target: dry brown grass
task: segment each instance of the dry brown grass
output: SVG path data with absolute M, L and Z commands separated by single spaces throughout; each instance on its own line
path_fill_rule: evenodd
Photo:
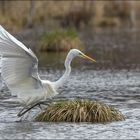
M 54 103 L 49 104 L 42 112 L 38 114 L 35 118 L 36 121 L 53 122 L 86 122 L 99 123 L 103 123 L 115 121 L 119 121 L 124 120 L 124 116 L 118 111 L 112 107 L 109 106 L 98 102 L 97 101 L 85 100 L 71 100 L 67 101 L 61 101 Z
M 102 25 L 104 26 L 108 24 L 114 25 L 114 18 L 118 18 L 117 21 L 118 22 L 123 24 L 123 19 L 127 19 L 131 18 L 131 13 L 135 13 L 137 18 L 139 16 L 138 11 L 140 4 L 139 2 L 134 2 L 132 3 L 123 1 L 119 3 L 120 2 L 110 1 L 106 2 L 102 1 L 72 1 L 74 0 L 68 1 L 55 1 L 51 0 L 53 1 L 34 1 L 33 20 L 33 22 L 34 26 L 50 24 L 48 23 L 53 19 L 57 19 L 53 22 L 58 22 L 59 25 L 59 21 L 62 25 L 70 26 L 68 25 L 73 25 L 79 28 L 81 25 L 86 24 L 83 26 L 87 27 L 89 23 L 93 26 L 98 26 L 98 22 L 100 27 Z M 30 1 L 20 1 L 6 0 L 4 1 L 5 5 L 3 7 L 3 1 L 0 2 L 0 14 L 1 24 L 7 28 L 11 30 L 18 30 L 26 26 L 27 26 L 28 19 L 30 6 Z M 102 18 L 106 20 L 103 23 Z M 108 17 L 112 17 L 109 20 L 108 22 Z M 115 25 L 117 26 L 116 22 L 115 20 Z M 138 20 L 138 18 L 135 19 Z

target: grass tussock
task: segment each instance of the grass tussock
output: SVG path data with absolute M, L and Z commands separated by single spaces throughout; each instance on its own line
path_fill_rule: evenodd
M 58 30 L 51 32 L 46 32 L 41 35 L 39 42 L 39 51 L 58 51 L 56 52 L 62 51 L 66 51 L 73 48 L 81 49 L 83 45 L 82 44 L 82 43 L 78 37 L 78 36 L 77 32 L 73 29 L 70 28 L 66 30 Z
M 52 103 L 40 113 L 36 116 L 35 120 L 37 121 L 52 122 L 86 122 L 99 123 L 103 123 L 115 121 L 119 121 L 124 120 L 124 116 L 118 111 L 112 107 L 108 106 L 109 105 L 102 104 L 96 101 L 84 100 L 70 100 L 68 101 L 60 101 L 56 103 Z

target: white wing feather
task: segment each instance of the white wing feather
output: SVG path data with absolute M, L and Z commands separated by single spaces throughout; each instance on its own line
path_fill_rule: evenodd
M 20 98 L 24 100 L 25 99 L 30 99 L 33 97 L 37 98 L 36 97 L 42 95 L 40 94 L 44 95 L 44 91 L 41 80 L 38 74 L 38 60 L 34 53 L 31 50 L 31 49 L 26 48 L 24 44 L 23 44 L 6 31 L 1 25 L 0 27 L 0 54 L 2 57 L 2 64 L 1 73 L 4 80 L 7 85 L 11 91 L 12 95 L 16 95 Z

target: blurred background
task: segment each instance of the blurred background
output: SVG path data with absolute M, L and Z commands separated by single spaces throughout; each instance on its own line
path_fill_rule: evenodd
M 65 70 L 64 65 L 65 58 L 68 52 L 72 48 L 76 48 L 82 51 L 88 55 L 96 59 L 96 63 L 79 58 L 75 58 L 72 62 L 72 73 L 68 80 L 59 92 L 59 98 L 88 98 L 102 102 L 115 107 L 121 111 L 127 119 L 121 122 L 97 125 L 82 123 L 84 124 L 60 123 L 36 123 L 33 121 L 17 122 L 17 113 L 21 108 L 18 106 L 14 107 L 3 100 L 11 98 L 10 92 L 3 83 L 0 77 L 0 137 L 3 139 L 16 138 L 23 139 L 27 138 L 30 139 L 55 139 L 59 136 L 60 139 L 80 139 L 82 138 L 91 139 L 95 138 L 100 139 L 107 139 L 115 138 L 128 139 L 128 137 L 132 139 L 140 139 L 140 56 L 140 1 L 132 0 L 85 0 L 66 0 L 62 1 L 58 0 L 27 0 L 14 0 L 0 0 L 0 23 L 4 28 L 27 46 L 33 50 L 39 59 L 39 73 L 42 79 L 46 79 L 52 81 L 58 80 L 61 77 Z
M 139 39 L 140 15 L 139 11 L 140 5 L 139 1 L 120 0 L 108 1 L 77 1 L 73 0 L 65 1 L 52 1 L 54 0 L 38 1 L 31 0 L 27 1 L 20 1 L 4 0 L 0 2 L 0 24 L 15 36 L 27 46 L 32 48 L 37 54 L 40 60 L 40 66 L 47 66 L 51 63 L 54 63 L 59 60 L 63 62 L 66 54 L 70 48 L 77 48 L 84 51 L 91 56 L 98 60 L 96 64 L 95 64 L 94 68 L 103 69 L 123 68 L 128 69 L 132 68 L 135 69 L 140 69 L 140 49 L 139 45 L 140 43 Z

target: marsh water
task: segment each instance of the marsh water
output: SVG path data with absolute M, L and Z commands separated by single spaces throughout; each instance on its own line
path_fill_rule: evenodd
M 14 103 L 9 104 L 4 100 L 11 98 L 10 93 L 5 86 L 1 86 L 0 103 L 0 138 L 3 139 L 71 139 L 94 139 L 98 138 L 109 139 L 125 139 L 140 138 L 140 54 L 140 32 L 137 30 L 129 30 L 120 31 L 120 30 L 95 31 L 87 33 L 82 33 L 78 36 L 84 41 L 86 47 L 85 52 L 92 57 L 96 58 L 97 62 L 96 64 L 86 60 L 79 58 L 77 58 L 73 61 L 72 66 L 73 67 L 71 75 L 67 83 L 59 90 L 60 94 L 59 93 L 58 97 L 69 98 L 76 98 L 74 97 L 83 98 L 90 98 L 105 103 L 114 107 L 120 110 L 124 115 L 126 119 L 125 121 L 115 122 L 104 124 L 80 123 L 56 123 L 38 122 L 34 122 L 32 116 L 30 119 L 20 122 L 18 117 L 16 116 L 18 112 L 21 108 L 18 104 Z M 40 61 L 39 66 L 39 72 L 42 79 L 47 79 L 53 81 L 59 78 L 64 72 L 64 67 L 63 65 L 66 53 L 41 53 L 37 55 Z M 33 109 L 33 113 L 40 111 L 39 108 Z

